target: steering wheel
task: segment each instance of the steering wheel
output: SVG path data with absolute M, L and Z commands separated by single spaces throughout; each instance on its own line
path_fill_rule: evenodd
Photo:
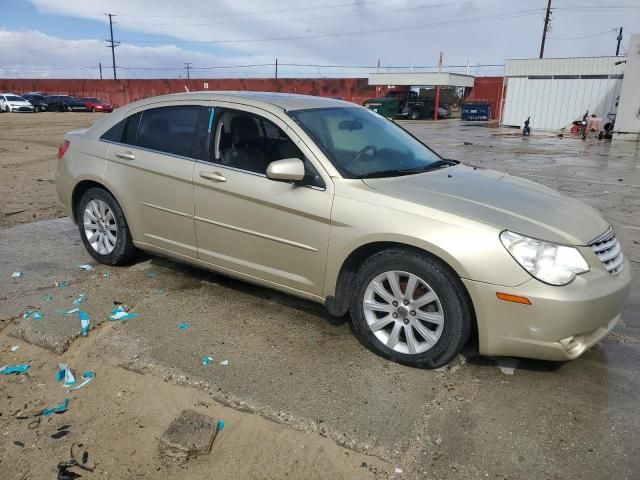
M 362 148 L 355 156 L 352 161 L 354 162 L 358 161 L 363 154 L 368 151 L 372 151 L 372 157 L 376 155 L 378 150 L 377 149 L 374 145 L 369 144 Z

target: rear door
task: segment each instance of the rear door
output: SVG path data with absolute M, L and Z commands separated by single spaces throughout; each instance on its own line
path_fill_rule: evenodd
M 172 253 L 193 258 L 197 256 L 196 249 L 192 177 L 194 165 L 194 152 L 200 148 L 197 132 L 203 107 L 197 104 L 173 102 L 169 104 L 154 104 L 153 108 L 146 108 L 132 111 L 128 117 L 103 135 L 103 140 L 112 142 L 108 152 L 108 160 L 105 175 L 105 183 L 116 190 L 125 207 L 125 213 L 135 241 L 153 250 Z

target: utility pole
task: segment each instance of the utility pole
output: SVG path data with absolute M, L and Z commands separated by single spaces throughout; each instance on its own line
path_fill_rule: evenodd
M 103 77 L 102 70 L 102 65 L 100 61 L 99 63 L 99 72 L 100 78 L 102 81 Z
M 190 70 L 192 67 L 192 63 L 190 62 L 184 62 L 185 68 L 186 70 L 187 80 L 190 80 Z
M 621 42 L 623 38 L 622 34 L 623 30 L 623 27 L 620 27 L 619 33 L 617 37 L 617 43 L 616 52 L 616 56 L 619 56 L 619 54 Z
M 112 56 L 112 60 L 113 72 L 114 80 L 117 80 L 116 66 L 115 55 L 115 47 L 117 47 L 120 42 L 114 42 L 113 37 L 113 26 L 112 17 L 116 15 L 109 14 L 104 14 L 109 17 L 110 39 L 106 41 L 110 43 L 107 46 L 111 48 Z
M 275 62 L 275 79 L 278 79 L 278 60 L 276 57 Z
M 551 18 L 551 0 L 548 0 L 543 31 L 541 43 L 540 52 L 539 58 L 542 59 L 544 54 L 544 50 L 546 38 L 549 29 L 549 25 Z
M 435 105 L 434 112 L 434 120 L 438 120 L 438 112 L 440 96 L 440 84 L 438 84 L 436 87 Z M 444 51 L 440 51 L 439 61 L 438 68 L 438 72 L 440 75 L 442 68 Z M 440 83 L 440 79 L 438 79 L 438 82 Z

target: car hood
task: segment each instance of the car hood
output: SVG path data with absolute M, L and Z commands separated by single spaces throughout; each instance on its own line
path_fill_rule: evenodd
M 11 105 L 18 106 L 32 106 L 32 104 L 30 102 L 26 101 L 9 101 L 7 102 Z
M 363 180 L 366 185 L 391 197 L 407 201 L 495 226 L 500 229 L 507 229 L 531 237 L 554 242 L 575 245 L 585 245 L 605 231 L 609 225 L 596 210 L 579 201 L 567 197 L 554 190 L 533 182 L 495 171 L 460 165 L 415 175 L 387 178 Z

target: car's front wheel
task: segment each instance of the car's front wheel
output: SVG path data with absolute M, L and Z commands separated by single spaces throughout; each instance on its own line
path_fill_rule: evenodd
M 115 198 L 108 192 L 102 188 L 94 187 L 86 191 L 78 203 L 76 210 L 76 221 L 78 225 L 84 246 L 92 257 L 99 262 L 108 265 L 121 265 L 130 262 L 135 255 L 136 250 L 123 212 Z
M 350 309 L 354 331 L 362 343 L 368 348 L 381 356 L 405 365 L 421 368 L 437 368 L 450 362 L 461 350 L 468 340 L 471 328 L 471 308 L 459 279 L 447 268 L 437 260 L 417 252 L 401 250 L 387 250 L 374 255 L 365 261 L 356 276 L 356 283 Z

